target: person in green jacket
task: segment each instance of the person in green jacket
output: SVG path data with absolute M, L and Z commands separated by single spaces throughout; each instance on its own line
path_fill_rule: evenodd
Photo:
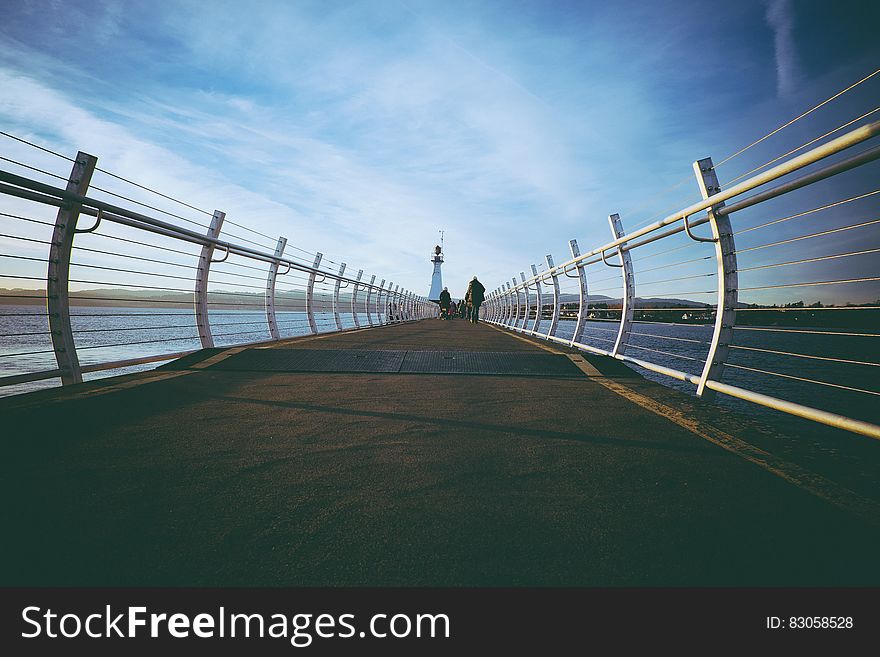
M 485 288 L 478 280 L 475 275 L 468 285 L 466 296 L 469 312 L 468 319 L 474 324 L 478 323 L 479 313 L 479 309 L 484 299 Z

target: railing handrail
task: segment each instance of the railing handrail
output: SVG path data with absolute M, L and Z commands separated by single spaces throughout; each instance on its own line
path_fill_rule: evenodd
M 211 318 L 210 304 L 238 310 L 250 305 L 265 307 L 265 327 L 251 330 L 262 322 L 233 322 L 247 329 L 219 333 L 215 336 L 237 345 L 266 344 L 301 335 L 298 328 L 286 328 L 283 338 L 278 324 L 303 323 L 297 319 L 278 320 L 276 310 L 276 281 L 285 286 L 277 298 L 295 302 L 301 294 L 310 334 L 344 330 L 339 311 L 341 289 L 351 290 L 351 321 L 356 329 L 360 326 L 358 314 L 365 314 L 370 327 L 436 316 L 437 305 L 399 285 L 385 287 L 385 278 L 377 286 L 375 273 L 368 281 L 361 280 L 362 269 L 356 278 L 344 275 L 344 263 L 337 273 L 320 268 L 322 255 L 318 252 L 312 265 L 282 255 L 287 239 L 281 236 L 273 252 L 251 247 L 220 236 L 226 213 L 215 211 L 206 234 L 114 203 L 91 198 L 87 193 L 97 157 L 79 152 L 65 189 L 0 169 L 0 194 L 58 208 L 51 242 L 13 235 L 7 237 L 49 245 L 45 258 L 23 258 L 48 262 L 48 273 L 41 277 L 11 275 L 3 277 L 45 281 L 46 313 L 53 348 L 21 353 L 27 355 L 54 353 L 56 368 L 41 364 L 44 369 L 0 377 L 0 386 L 11 386 L 59 377 L 63 385 L 82 382 L 84 374 L 174 359 L 199 349 L 182 349 L 133 357 L 80 364 L 78 351 L 160 343 L 167 349 L 169 343 L 180 340 L 199 341 L 202 349 L 215 346 L 212 325 L 229 326 Z M 193 265 L 153 259 L 158 265 L 188 266 L 192 271 L 195 326 L 75 329 L 71 326 L 69 300 L 83 297 L 71 296 L 69 283 L 90 283 L 171 292 L 190 292 L 184 289 L 103 280 L 87 281 L 70 278 L 70 266 L 96 266 L 72 261 L 76 234 L 100 236 L 198 258 Z M 198 335 L 114 343 L 77 345 L 75 334 L 120 330 L 154 330 L 171 328 L 195 330 Z M 211 265 L 226 261 L 232 255 L 269 265 L 266 269 L 242 265 L 265 273 L 265 286 L 211 279 Z M 136 239 L 132 240 L 97 231 L 109 223 L 202 247 L 198 255 Z M 261 289 L 264 302 L 255 304 L 236 299 L 258 293 L 222 290 L 226 286 Z M 169 276 L 152 271 L 137 271 L 121 266 L 96 268 L 110 271 L 187 280 L 187 276 Z M 80 215 L 95 216 L 97 221 L 85 231 L 75 228 Z M 333 328 L 323 325 L 331 295 L 326 286 L 332 287 Z M 298 282 L 307 274 L 308 285 L 279 279 L 293 270 L 299 271 Z M 131 298 L 135 303 L 182 303 L 190 302 Z M 114 257 L 138 257 L 130 254 L 84 248 Z M 254 279 L 253 275 L 221 271 L 226 276 Z M 355 307 L 358 291 L 368 292 L 361 306 Z M 211 301 L 217 295 L 229 295 L 229 301 Z M 269 334 L 268 340 L 241 337 Z M 98 300 L 128 301 L 98 296 Z M 35 220 L 8 214 L 11 219 Z M 219 248 L 223 256 L 217 259 L 213 253 Z M 288 266 L 284 272 L 277 271 L 280 264 Z M 13 337 L 37 334 L 17 333 Z M 283 312 L 292 308 L 277 306 Z M 3 356 L 16 357 L 15 352 Z
M 647 235 L 676 222 L 794 172 L 861 143 L 880 134 L 880 121 L 875 121 L 847 133 L 831 141 L 733 186 L 674 212 L 659 220 L 573 258 L 569 259 L 543 271 L 542 275 L 554 272 L 561 272 L 580 263 L 591 264 L 600 260 L 603 253 L 618 247 L 628 250 L 655 240 L 647 240 L 636 245 L 630 243 L 637 238 Z M 880 158 L 880 145 L 854 157 L 852 162 L 840 163 L 828 167 L 832 174 Z M 527 278 L 516 286 L 522 289 L 540 277 L 540 275 Z M 693 227 L 707 223 L 709 219 L 704 217 L 689 223 Z M 659 239 L 685 230 L 684 225 L 664 234 Z M 732 213 L 749 205 L 726 207 L 726 213 Z M 821 172 L 816 172 L 810 176 L 818 176 Z M 595 260 L 587 261 L 595 256 L 600 256 Z
M 694 162 L 694 170 L 704 198 L 680 209 L 653 223 L 628 233 L 613 229 L 613 239 L 582 254 L 573 239 L 570 243 L 572 257 L 554 266 L 548 259 L 548 268 L 527 278 L 523 273 L 503 283 L 487 296 L 487 320 L 504 328 L 633 364 L 664 376 L 696 386 L 698 396 L 710 397 L 718 392 L 800 417 L 874 438 L 880 440 L 880 426 L 867 422 L 725 383 L 720 381 L 731 345 L 739 291 L 768 289 L 764 287 L 744 287 L 738 282 L 737 271 L 750 271 L 737 265 L 733 231 L 728 218 L 732 214 L 880 158 L 880 146 L 876 146 L 793 179 L 743 198 L 745 194 L 880 135 L 880 120 L 864 125 L 723 190 L 719 185 L 710 159 Z M 635 295 L 633 270 L 607 261 L 608 255 L 619 255 L 622 263 L 633 250 L 683 232 L 695 243 L 714 244 L 716 271 L 689 278 L 715 277 L 715 304 L 705 304 L 714 315 L 714 331 L 703 364 L 702 375 L 697 375 L 625 354 Z M 596 337 L 615 346 L 607 349 L 584 343 L 583 329 L 589 308 L 585 266 L 602 263 L 620 268 L 623 285 L 620 297 L 619 320 L 607 320 L 619 324 L 617 341 Z M 578 316 L 572 339 L 562 339 L 549 330 L 546 334 L 535 330 L 544 311 L 540 298 L 531 291 L 540 281 L 553 280 L 559 275 L 580 280 Z M 804 282 L 772 287 L 877 281 L 880 277 L 867 275 L 830 281 Z M 780 264 L 796 264 L 869 253 L 875 250 L 850 251 L 845 253 Z M 869 390 L 810 379 L 800 380 L 844 389 L 856 393 L 880 394 Z M 692 228 L 710 223 L 713 236 L 703 237 L 692 233 Z M 664 351 L 633 344 L 633 348 L 674 356 Z M 880 363 L 861 361 L 837 361 L 880 367 Z M 688 217 L 705 210 L 706 215 L 688 222 Z M 714 293 L 710 291 L 671 293 L 681 295 Z M 535 323 L 529 327 L 532 309 L 535 313 Z M 533 294 L 539 307 L 531 308 Z M 734 363 L 731 368 L 750 369 Z M 764 371 L 778 376 L 799 377 Z M 663 281 L 648 281 L 645 286 Z M 612 226 L 617 216 L 611 214 Z
M 280 257 L 226 240 L 212 238 L 186 228 L 140 213 L 128 210 L 116 205 L 81 195 L 0 169 L 0 179 L 10 185 L 0 185 L 0 192 L 11 195 L 60 207 L 65 203 L 75 203 L 81 205 L 80 213 L 96 217 L 100 214 L 104 220 L 153 232 L 203 246 L 209 245 L 227 250 L 233 254 L 260 260 L 269 263 L 277 262 L 302 272 L 324 275 L 350 283 L 357 283 L 354 279 L 336 275 L 325 270 L 315 268 L 288 258 Z M 359 289 L 379 289 L 373 284 L 357 282 Z M 36 197 L 32 194 L 22 193 L 25 189 L 43 195 Z

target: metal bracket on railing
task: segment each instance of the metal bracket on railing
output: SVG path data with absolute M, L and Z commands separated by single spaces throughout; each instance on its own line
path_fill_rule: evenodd
M 47 309 L 50 333 L 54 352 L 61 380 L 63 385 L 78 383 L 82 382 L 82 374 L 72 330 L 69 309 L 69 273 L 73 243 L 76 232 L 75 228 L 81 208 L 80 204 L 66 204 L 58 209 L 49 252 L 47 275 Z M 96 157 L 82 152 L 78 152 L 65 190 L 82 196 L 86 195 L 97 161 Z
M 570 344 L 580 343 L 583 337 L 588 310 L 588 290 L 587 279 L 585 269 L 579 259 L 576 264 L 577 276 L 579 280 L 579 308 L 575 327 Z M 576 239 L 569 240 L 570 251 L 573 259 L 579 258 L 581 254 Z
M 278 275 L 278 271 L 280 264 L 280 259 L 282 256 L 288 240 L 284 237 L 279 237 L 274 254 L 274 259 L 270 264 L 266 282 L 265 299 L 265 304 L 267 321 L 270 337 L 274 340 L 280 340 L 280 333 L 277 324 L 275 310 L 275 282 Z M 288 262 L 288 271 L 291 268 Z
M 623 263 L 618 264 L 614 263 L 608 261 L 606 257 L 606 249 L 601 250 L 601 257 L 604 264 L 610 267 L 615 267 L 620 268 L 625 267 Z
M 291 270 L 291 264 L 292 263 L 288 262 L 283 263 L 287 265 L 287 269 L 283 272 L 279 272 L 278 271 L 277 276 L 283 276 L 288 274 Z
M 713 240 L 697 240 L 714 242 L 717 267 L 717 288 L 716 315 L 712 339 L 697 389 L 697 395 L 707 399 L 713 399 L 715 392 L 706 386 L 708 381 L 720 381 L 733 336 L 733 328 L 735 324 L 738 289 L 737 260 L 733 233 L 728 214 L 717 213 L 724 205 L 722 201 L 708 209 L 708 217 L 713 236 Z M 702 196 L 707 199 L 721 191 L 711 158 L 705 158 L 694 163 L 693 167 Z
M 75 229 L 73 233 L 78 234 L 92 233 L 97 230 L 101 223 L 103 217 L 103 213 L 101 209 L 97 210 L 96 220 L 95 224 L 89 228 L 85 229 Z
M 314 287 L 316 280 L 317 274 L 322 258 L 322 253 L 318 252 L 315 256 L 311 271 L 308 278 L 306 295 L 307 317 L 308 323 L 312 334 L 317 334 L 318 332 L 314 315 Z
M 621 261 L 623 284 L 623 292 L 621 306 L 621 315 L 617 338 L 611 355 L 621 355 L 625 353 L 631 330 L 635 300 L 635 286 L 633 265 L 629 251 L 622 250 L 623 243 L 617 247 L 619 257 Z M 625 234 L 619 215 L 615 213 L 609 216 L 609 223 L 615 240 L 623 238 Z
M 712 237 L 710 238 L 704 238 L 696 235 L 691 231 L 691 227 L 688 221 L 688 215 L 684 214 L 682 218 L 685 231 L 689 238 L 696 242 L 707 243 L 714 243 L 718 241 L 717 238 Z M 724 206 L 723 201 L 719 206 Z
M 212 258 L 210 261 L 212 264 L 225 262 L 229 258 L 230 250 L 229 245 L 225 244 L 219 244 L 218 242 L 217 246 L 224 249 L 225 251 L 223 258 L 216 260 Z
M 545 257 L 550 274 L 553 290 L 553 312 L 551 317 L 550 326 L 546 335 L 549 337 L 555 336 L 559 320 L 561 310 L 560 303 L 560 290 L 558 278 L 558 274 L 555 269 L 552 255 L 548 254 Z
M 214 344 L 210 324 L 208 308 L 208 287 L 210 267 L 214 250 L 213 241 L 203 245 L 200 253 L 195 282 L 195 310 L 197 327 L 202 348 L 212 348 Z M 217 240 L 226 214 L 216 209 L 206 235 L 211 240 Z

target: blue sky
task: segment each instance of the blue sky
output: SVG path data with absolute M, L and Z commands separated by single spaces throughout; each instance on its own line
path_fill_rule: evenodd
M 721 159 L 879 67 L 876 11 L 869 2 L 754 1 L 480 2 L 393 0 L 377 2 L 151 2 L 6 0 L 0 34 L 0 124 L 3 129 L 72 156 L 79 149 L 98 155 L 100 166 L 202 207 L 226 210 L 230 219 L 386 278 L 425 295 L 430 282 L 429 254 L 442 228 L 446 235 L 445 281 L 455 293 L 475 273 L 491 288 L 549 254 L 564 261 L 570 237 L 586 248 L 608 239 L 607 214 L 619 211 L 626 226 L 637 225 L 660 210 L 696 200 L 696 185 L 690 181 L 668 194 L 663 191 L 689 174 L 692 161 L 703 156 Z M 880 74 L 826 108 L 731 162 L 718 176 L 733 177 L 880 104 Z M 3 139 L 0 153 L 42 162 L 38 155 Z M 839 193 L 862 193 L 870 188 L 856 179 Z M 851 300 L 875 299 L 876 287 L 852 293 Z

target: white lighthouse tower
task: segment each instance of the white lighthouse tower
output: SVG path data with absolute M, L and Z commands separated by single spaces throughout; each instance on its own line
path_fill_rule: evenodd
M 435 302 L 439 302 L 440 294 L 443 289 L 441 266 L 444 260 L 441 245 L 437 245 L 432 255 L 431 260 L 434 266 L 433 271 L 428 299 Z

